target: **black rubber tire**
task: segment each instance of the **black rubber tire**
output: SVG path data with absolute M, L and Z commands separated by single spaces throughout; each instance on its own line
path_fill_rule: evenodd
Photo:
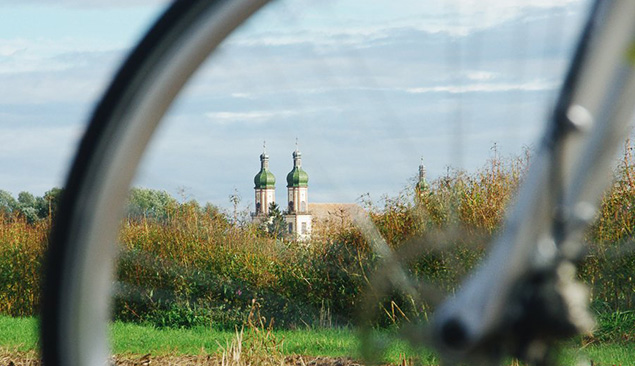
M 132 114 L 131 110 L 138 107 L 134 101 L 147 92 L 147 84 L 156 74 L 169 67 L 170 61 L 186 38 L 192 36 L 196 26 L 200 27 L 205 17 L 217 16 L 228 8 L 235 9 L 235 19 L 231 18 L 221 31 L 203 53 L 188 65 L 177 85 L 170 85 L 175 90 L 167 92 L 166 104 L 157 119 L 161 117 L 176 95 L 195 70 L 222 40 L 243 21 L 264 4 L 266 0 L 243 0 L 241 7 L 234 4 L 240 1 L 214 0 L 178 0 L 169 7 L 132 52 L 114 78 L 110 86 L 96 108 L 81 142 L 64 188 L 61 204 L 57 212 L 45 261 L 42 289 L 40 334 L 43 360 L 45 365 L 79 365 L 90 359 L 90 364 L 103 364 L 105 355 L 98 349 L 79 350 L 77 345 L 82 335 L 73 322 L 74 312 L 68 309 L 81 290 L 79 283 L 86 280 L 85 263 L 81 263 L 87 256 L 93 244 L 82 240 L 87 234 L 81 230 L 93 230 L 90 220 L 94 220 L 98 192 L 111 184 L 127 188 L 131 182 L 132 174 L 117 177 L 115 182 L 104 182 L 100 180 L 113 159 L 112 145 L 134 128 L 126 117 Z M 146 123 L 142 138 L 138 138 L 139 150 L 143 151 L 158 122 Z M 104 269 L 94 269 L 112 274 L 116 251 L 99 249 L 107 253 L 110 258 L 103 258 Z M 120 195 L 112 200 L 113 205 L 123 207 L 125 196 Z M 96 358 L 85 358 L 85 353 L 97 352 Z M 141 156 L 133 158 L 132 166 L 136 167 Z M 108 352 L 106 344 L 98 346 Z M 116 228 L 112 234 L 113 243 L 116 236 Z M 105 311 L 96 309 L 100 316 Z

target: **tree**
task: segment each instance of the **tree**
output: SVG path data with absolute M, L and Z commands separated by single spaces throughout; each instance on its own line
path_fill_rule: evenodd
M 36 199 L 37 203 L 36 206 L 38 210 L 38 215 L 41 219 L 50 216 L 54 217 L 56 213 L 60 203 L 63 191 L 63 189 L 55 187 L 50 190 L 46 192 L 43 197 L 37 197 Z
M 32 224 L 40 220 L 45 219 L 50 216 L 54 216 L 60 201 L 63 190 L 57 187 L 45 192 L 43 197 L 35 196 L 31 192 L 23 191 L 18 194 L 17 201 L 8 191 L 0 190 L 0 216 L 10 216 L 17 215 L 23 217 L 28 223 Z
M 235 224 L 238 223 L 238 205 L 241 201 L 241 197 L 236 188 L 235 188 L 233 194 L 228 197 L 230 201 L 233 205 L 233 220 Z
M 15 199 L 9 192 L 0 189 L 0 215 L 3 215 L 7 216 L 11 215 L 16 211 L 18 207 L 18 203 Z
M 283 238 L 286 234 L 286 223 L 284 217 L 281 212 L 278 205 L 274 202 L 272 202 L 269 207 L 269 210 L 266 223 L 266 228 L 268 233 L 275 238 Z
M 154 190 L 143 188 L 132 188 L 130 192 L 127 209 L 127 214 L 129 218 L 134 218 L 138 219 L 145 218 L 151 218 L 160 220 L 167 219 L 169 215 L 177 206 L 177 200 L 165 191 Z
M 202 210 L 204 214 L 211 218 L 217 219 L 221 219 L 227 222 L 227 218 L 223 214 L 219 208 L 213 204 L 208 202 L 209 203 L 206 203 Z
M 37 205 L 37 201 L 34 195 L 28 192 L 24 191 L 18 194 L 18 208 L 20 213 L 26 220 L 30 224 L 34 223 L 39 220 Z

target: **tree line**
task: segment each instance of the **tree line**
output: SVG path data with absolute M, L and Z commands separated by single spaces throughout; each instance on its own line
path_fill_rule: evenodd
M 14 198 L 12 194 L 4 190 L 0 190 L 0 215 L 7 217 L 21 217 L 31 224 L 52 217 L 57 210 L 63 190 L 56 187 L 44 193 L 44 196 L 36 196 L 29 192 L 23 191 L 18 194 L 17 198 Z
M 15 197 L 9 192 L 4 190 L 0 190 L 0 215 L 7 217 L 20 217 L 26 220 L 26 222 L 32 224 L 42 220 L 54 217 L 61 200 L 63 192 L 62 188 L 55 187 L 45 192 L 42 196 L 38 196 L 26 191 L 22 191 Z M 132 188 L 129 194 L 128 201 L 126 205 L 126 217 L 130 219 L 138 219 L 143 218 L 161 220 L 167 219 L 172 211 L 173 211 L 179 206 L 179 202 L 166 191 L 141 188 Z M 198 206 L 198 202 L 191 201 L 187 204 Z M 207 205 L 217 210 L 215 206 Z

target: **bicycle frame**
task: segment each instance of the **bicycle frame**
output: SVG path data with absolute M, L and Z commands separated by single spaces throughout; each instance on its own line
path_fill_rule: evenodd
M 436 335 L 440 338 L 439 347 L 446 353 L 469 354 L 480 344 L 494 338 L 505 337 L 500 333 L 509 332 L 504 323 L 540 309 L 513 309 L 520 306 L 519 291 L 537 277 L 553 274 L 554 286 L 561 295 L 563 303 L 557 312 L 541 314 L 548 323 L 561 316 L 579 331 L 589 331 L 593 324 L 586 307 L 587 297 L 583 288 L 572 282 L 574 272 L 568 264 L 580 256 L 583 231 L 595 216 L 602 193 L 610 182 L 611 169 L 618 148 L 628 134 L 634 108 L 635 94 L 635 21 L 635 1 L 597 1 L 580 43 L 549 128 L 531 165 L 524 183 L 489 256 L 474 276 L 468 280 L 456 296 L 441 306 L 434 319 Z M 518 310 L 525 314 L 509 314 Z

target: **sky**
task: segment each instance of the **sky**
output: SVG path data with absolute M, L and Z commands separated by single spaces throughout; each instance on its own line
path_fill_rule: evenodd
M 564 74 L 589 2 L 585 0 L 456 0 L 436 1 L 390 0 L 277 0 L 262 10 L 227 39 L 195 75 L 172 106 L 153 139 L 133 185 L 167 191 L 180 199 L 192 199 L 230 208 L 229 196 L 237 193 L 241 198 L 240 208 L 253 209 L 253 177 L 259 171 L 264 142 L 276 180 L 277 200 L 285 206 L 286 174 L 292 169 L 292 153 L 296 147 L 302 152 L 303 167 L 309 174 L 309 202 L 355 202 L 367 192 L 373 200 L 395 195 L 411 184 L 422 158 L 430 180 L 447 173 L 448 169 L 478 170 L 492 157 L 494 144 L 499 155 L 510 158 L 536 143 Z M 92 110 L 125 56 L 167 5 L 167 1 L 0 0 L 0 188 L 15 194 L 27 190 L 39 196 L 54 186 L 63 186 L 67 170 Z

